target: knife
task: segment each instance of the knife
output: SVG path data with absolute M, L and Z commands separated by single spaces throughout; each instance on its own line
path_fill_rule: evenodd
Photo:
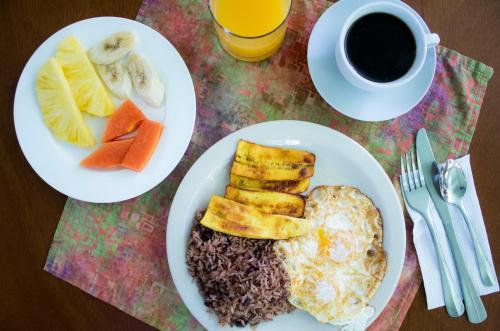
M 417 134 L 416 149 L 421 162 L 421 168 L 427 188 L 440 217 L 450 245 L 451 251 L 458 273 L 466 310 L 468 319 L 472 323 L 478 323 L 482 322 L 487 318 L 487 314 L 476 287 L 472 281 L 463 256 L 461 252 L 456 234 L 448 208 L 448 204 L 443 200 L 438 189 L 436 187 L 435 179 L 433 175 L 437 170 L 437 164 L 425 129 L 421 128 Z

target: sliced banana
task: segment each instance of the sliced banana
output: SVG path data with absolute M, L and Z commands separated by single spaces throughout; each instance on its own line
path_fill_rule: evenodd
M 164 98 L 165 92 L 164 86 L 155 69 L 149 61 L 137 53 L 132 53 L 128 58 L 127 68 L 134 87 L 137 93 L 145 102 L 154 107 L 159 107 L 162 103 Z
M 134 46 L 135 42 L 135 37 L 133 33 L 129 32 L 118 32 L 105 39 L 100 42 L 100 43 L 89 50 L 88 54 L 91 61 L 97 64 L 109 64 L 117 61 L 124 57 L 131 51 Z
M 125 99 L 129 97 L 132 87 L 131 79 L 124 65 L 121 61 L 118 61 L 113 63 L 105 65 L 96 65 L 97 70 L 99 75 L 105 83 L 108 88 L 112 94 L 121 99 Z

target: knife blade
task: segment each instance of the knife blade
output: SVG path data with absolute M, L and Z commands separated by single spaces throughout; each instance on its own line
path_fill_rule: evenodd
M 435 181 L 434 174 L 436 174 L 437 164 L 426 130 L 422 128 L 418 131 L 417 135 L 416 144 L 417 154 L 420 159 L 422 173 L 424 177 L 426 185 L 432 200 L 440 217 L 447 237 L 458 274 L 463 296 L 468 319 L 472 323 L 479 323 L 483 321 L 487 318 L 487 314 L 476 287 L 472 281 L 460 248 L 452 220 L 448 208 L 448 204 L 441 196 Z

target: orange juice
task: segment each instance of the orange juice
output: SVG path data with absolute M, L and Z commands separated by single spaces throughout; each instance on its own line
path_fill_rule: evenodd
M 280 46 L 285 36 L 286 30 L 286 21 L 291 5 L 291 0 L 210 0 L 210 9 L 215 21 L 215 28 L 220 41 L 225 50 L 238 59 L 249 61 L 258 61 L 268 57 L 274 53 Z

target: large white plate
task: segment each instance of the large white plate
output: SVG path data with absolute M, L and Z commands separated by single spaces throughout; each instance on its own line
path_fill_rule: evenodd
M 317 158 L 314 176 L 311 181 L 310 189 L 318 185 L 349 185 L 359 188 L 372 199 L 382 214 L 384 223 L 384 235 L 383 244 L 388 256 L 388 272 L 371 302 L 377 312 L 370 322 L 381 312 L 392 295 L 400 276 L 405 256 L 406 239 L 403 213 L 399 199 L 391 182 L 382 167 L 364 148 L 348 137 L 332 129 L 312 123 L 296 121 L 275 121 L 254 125 L 240 130 L 224 138 L 214 145 L 200 157 L 185 176 L 176 194 L 171 207 L 167 228 L 167 251 L 170 270 L 175 284 L 186 306 L 202 325 L 209 330 L 220 330 L 215 314 L 207 311 L 197 287 L 188 271 L 186 263 L 186 246 L 196 210 L 206 208 L 211 195 L 216 194 L 223 195 L 225 186 L 228 182 L 230 165 L 239 139 L 244 139 L 261 144 L 301 149 L 315 153 Z M 335 330 L 334 326 L 321 324 L 304 311 L 296 310 L 292 313 L 278 316 L 272 321 L 258 324 L 257 330 L 299 331 L 310 330 Z
M 424 65 L 415 78 L 405 85 L 383 91 L 370 92 L 358 88 L 348 82 L 340 72 L 335 60 L 335 46 L 339 37 L 340 31 L 347 17 L 356 9 L 365 4 L 374 0 L 341 0 L 334 4 L 324 12 L 314 27 L 309 40 L 307 57 L 309 71 L 314 85 L 323 98 L 334 108 L 345 115 L 359 120 L 370 121 L 382 121 L 398 117 L 409 111 L 420 102 L 427 92 L 433 80 L 436 63 L 436 51 L 434 47 L 429 48 Z M 426 32 L 430 32 L 426 24 L 411 7 L 398 0 L 385 0 L 389 2 L 395 2 L 407 7 L 416 15 Z
M 100 17 L 81 21 L 65 27 L 50 37 L 35 51 L 22 72 L 16 91 L 14 106 L 14 119 L 17 137 L 24 154 L 31 166 L 43 180 L 61 193 L 77 199 L 92 202 L 115 202 L 135 197 L 151 189 L 163 180 L 171 172 L 181 159 L 188 145 L 192 135 L 196 113 L 196 106 L 194 89 L 190 74 L 184 62 L 172 44 L 156 31 L 141 23 L 123 18 L 109 17 Z M 164 123 L 165 127 L 155 153 L 147 166 L 139 174 L 129 170 L 98 171 L 80 167 L 78 163 L 92 151 L 56 139 L 45 125 L 36 99 L 35 86 L 36 76 L 39 69 L 50 57 L 54 56 L 59 43 L 69 35 L 75 35 L 87 49 L 91 47 L 107 36 L 118 31 L 129 31 L 134 32 L 138 40 L 135 50 L 145 55 L 155 66 L 166 88 L 165 103 L 159 108 L 150 108 L 137 96 L 132 96 L 132 100 L 142 109 L 148 118 Z M 98 141 L 102 135 L 106 119 L 85 116 Z M 114 99 L 115 105 L 119 105 L 121 100 Z

